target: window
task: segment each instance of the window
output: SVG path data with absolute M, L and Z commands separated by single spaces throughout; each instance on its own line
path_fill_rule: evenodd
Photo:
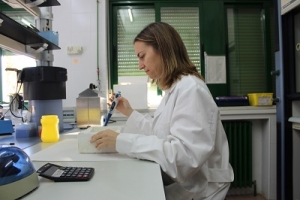
M 209 55 L 222 55 L 226 56 L 226 84 L 207 84 L 213 96 L 236 95 L 243 95 L 255 92 L 275 92 L 275 82 L 270 73 L 274 68 L 274 29 L 273 2 L 268 2 L 261 0 L 249 0 L 245 1 L 241 4 L 234 1 L 209 1 L 201 0 L 177 1 L 173 3 L 166 0 L 158 0 L 148 1 L 144 3 L 140 1 L 130 1 L 128 4 L 123 1 L 112 0 L 110 3 L 110 65 L 110 85 L 117 84 L 122 79 L 126 78 L 130 81 L 138 77 L 142 77 L 143 73 L 138 70 L 138 61 L 134 53 L 132 41 L 135 35 L 147 24 L 153 21 L 163 21 L 169 23 L 177 29 L 185 44 L 189 55 L 191 59 L 202 75 L 205 75 L 204 58 L 204 51 Z M 133 22 L 130 22 L 129 10 L 131 10 L 133 17 Z M 156 92 L 147 95 L 158 95 Z M 128 43 L 120 43 L 124 41 Z
M 300 38 L 300 15 L 299 13 L 294 16 L 294 33 L 295 49 L 295 78 L 294 76 L 295 82 L 295 92 L 298 93 L 300 92 L 300 57 L 300 42 L 299 44 Z
M 2 50 L 1 65 L 2 83 L 1 81 L 2 91 L 1 95 L 2 97 L 2 101 L 6 102 L 10 102 L 10 99 L 13 94 L 18 93 L 19 87 L 21 85 L 17 85 L 17 70 L 21 70 L 25 67 L 32 67 L 36 66 L 36 61 L 33 59 L 26 56 L 14 54 L 8 51 Z M 20 95 L 22 95 L 22 87 L 20 90 Z
M 138 63 L 133 46 L 133 41 L 136 35 L 148 24 L 155 21 L 155 12 L 154 8 L 138 8 L 133 7 L 129 8 L 121 8 L 117 10 L 117 35 L 118 33 L 117 42 L 117 56 L 118 74 L 118 78 L 119 78 L 118 82 L 122 81 L 122 77 L 141 76 L 145 76 L 144 72 L 138 69 Z
M 36 61 L 29 57 L 21 55 L 17 55 L 11 52 L 4 50 L 0 49 L 0 101 L 9 102 L 11 95 L 18 92 L 17 83 L 17 70 L 21 70 L 25 67 L 32 67 L 36 66 Z M 31 14 L 26 11 L 22 9 L 13 9 L 8 6 L 4 3 L 0 5 L 0 10 L 6 15 L 17 22 L 24 26 L 35 26 L 35 18 Z M 19 92 L 22 93 L 22 87 Z
M 161 21 L 165 22 L 173 26 L 179 33 L 181 37 L 184 42 L 188 52 L 189 57 L 200 73 L 201 73 L 200 66 L 201 66 L 200 55 L 200 39 L 199 16 L 199 9 L 197 6 L 196 8 L 192 7 L 162 7 L 161 10 Z
M 262 9 L 240 8 L 227 8 L 228 38 L 228 47 L 229 53 L 228 57 L 229 63 L 230 91 L 230 95 L 243 95 L 256 92 L 266 92 L 267 90 L 265 65 L 266 65 L 265 53 L 264 22 Z
M 151 80 L 148 80 L 148 78 L 144 72 L 138 69 L 138 60 L 134 52 L 133 43 L 134 37 L 147 25 L 152 22 L 161 21 L 169 23 L 178 31 L 184 42 L 188 51 L 189 56 L 200 72 L 201 67 L 200 54 L 200 40 L 199 17 L 199 7 L 188 5 L 183 6 L 178 4 L 162 4 L 158 5 L 152 4 L 154 5 L 136 6 L 118 6 L 114 7 L 113 18 L 116 16 L 116 20 L 117 28 L 113 27 L 113 35 L 118 36 L 113 39 L 113 49 L 111 62 L 113 67 L 111 69 L 111 85 L 117 84 L 140 83 L 140 82 L 144 83 L 148 82 L 147 91 L 148 89 L 148 103 L 149 107 L 156 107 L 161 98 L 160 95 L 161 93 L 155 84 L 150 84 Z
M 35 20 L 33 16 L 29 13 L 26 11 L 17 10 L 15 11 L 2 11 L 2 13 L 3 13 L 15 21 L 21 24 L 22 25 L 27 26 L 31 27 L 29 26 L 34 26 L 35 28 Z
M 138 69 L 138 61 L 133 48 L 133 41 L 135 37 L 144 27 L 150 23 L 155 21 L 155 12 L 154 8 L 139 8 L 132 7 L 128 8 L 121 8 L 117 10 L 117 36 L 117 54 L 118 76 L 118 82 L 120 82 L 124 76 L 145 76 L 144 72 Z M 178 31 L 187 47 L 188 53 L 193 63 L 197 66 L 200 72 L 200 52 L 199 17 L 199 13 L 198 8 L 193 8 L 185 7 L 187 8 L 177 7 L 161 7 L 161 21 L 171 24 Z

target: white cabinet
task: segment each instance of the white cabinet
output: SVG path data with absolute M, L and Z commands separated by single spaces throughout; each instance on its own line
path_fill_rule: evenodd
M 296 200 L 300 200 L 300 189 L 299 191 L 300 185 L 300 155 L 299 157 L 300 149 L 300 101 L 293 101 L 292 106 L 292 117 L 289 118 L 289 122 L 293 123 L 292 124 L 293 130 L 291 134 L 292 134 L 292 138 L 293 142 L 292 141 L 293 149 L 293 199 Z
M 276 142 L 277 144 L 276 129 L 276 106 L 242 106 L 240 107 L 220 107 L 221 120 L 246 120 L 252 122 L 252 168 L 253 180 L 256 180 L 257 186 L 257 192 L 261 194 L 268 200 L 276 200 L 277 184 L 277 180 L 276 176 L 277 166 L 276 155 L 277 151 Z

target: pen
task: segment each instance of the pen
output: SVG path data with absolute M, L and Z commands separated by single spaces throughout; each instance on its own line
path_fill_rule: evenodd
M 121 96 L 121 92 L 119 90 L 116 94 L 114 99 L 111 105 L 108 113 L 105 118 L 104 125 L 105 126 L 107 126 L 108 122 L 110 119 L 114 111 L 117 106 L 118 102 L 118 99 L 117 98 Z

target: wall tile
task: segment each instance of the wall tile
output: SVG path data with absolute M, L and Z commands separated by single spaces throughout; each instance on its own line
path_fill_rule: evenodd
M 96 4 L 97 4 L 95 0 L 72 0 L 71 3 L 71 12 L 74 13 L 81 13 L 92 12 L 96 12 Z

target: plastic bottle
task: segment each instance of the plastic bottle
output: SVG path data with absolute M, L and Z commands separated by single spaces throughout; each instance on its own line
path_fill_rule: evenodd
M 59 139 L 59 129 L 58 127 L 59 119 L 57 115 L 43 115 L 40 121 L 41 121 L 42 126 L 41 137 L 42 142 L 57 142 Z

